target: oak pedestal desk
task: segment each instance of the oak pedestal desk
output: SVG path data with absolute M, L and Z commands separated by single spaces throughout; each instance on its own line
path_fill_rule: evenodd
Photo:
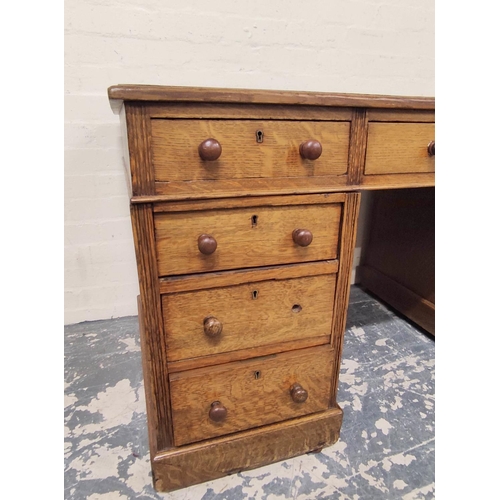
M 434 185 L 434 99 L 321 93 L 125 85 L 117 85 L 107 89 L 112 107 L 122 117 L 131 192 L 131 215 L 140 287 L 138 301 L 150 447 L 154 486 L 159 491 L 169 491 L 321 449 L 338 441 L 343 415 L 336 398 L 361 190 L 429 187 Z

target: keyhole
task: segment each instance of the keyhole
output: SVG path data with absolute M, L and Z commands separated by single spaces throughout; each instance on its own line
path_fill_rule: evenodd
M 262 130 L 257 130 L 256 133 L 256 139 L 257 143 L 262 143 L 263 141 L 264 134 Z
M 253 290 L 255 291 L 252 291 L 252 298 L 253 300 L 257 299 L 258 295 L 258 291 L 257 290 Z
M 255 227 L 257 225 L 258 217 L 257 215 L 253 215 L 252 218 L 252 227 Z
M 299 313 L 302 309 L 302 307 L 298 304 L 296 304 L 292 306 L 292 312 L 297 313 Z
M 261 372 L 260 371 L 256 371 L 255 370 L 254 375 L 255 380 L 258 380 L 260 377 L 261 376 Z

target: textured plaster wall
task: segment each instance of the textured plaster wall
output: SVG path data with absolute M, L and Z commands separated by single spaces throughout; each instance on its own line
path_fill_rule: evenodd
M 129 83 L 300 90 L 434 96 L 434 2 L 430 0 L 333 1 L 254 0 L 250 2 L 189 0 L 182 2 L 159 0 L 66 0 L 65 7 L 65 324 L 136 314 L 137 279 L 118 117 L 111 112 L 106 95 L 107 86 L 120 83 Z M 361 219 L 356 260 L 357 264 L 364 227 Z

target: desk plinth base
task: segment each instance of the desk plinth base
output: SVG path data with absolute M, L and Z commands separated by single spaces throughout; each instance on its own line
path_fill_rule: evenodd
M 339 439 L 343 413 L 339 406 L 323 412 L 223 437 L 160 452 L 154 458 L 152 464 L 153 476 L 155 489 L 160 492 L 168 492 L 222 477 L 233 473 L 256 468 L 310 452 L 314 452 L 333 444 Z

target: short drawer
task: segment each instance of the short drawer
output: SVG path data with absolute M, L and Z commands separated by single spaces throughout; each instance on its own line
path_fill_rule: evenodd
M 368 128 L 368 139 L 364 174 L 369 175 L 411 173 L 431 173 L 435 171 L 435 157 L 429 153 L 429 144 L 435 140 L 435 123 L 384 123 L 370 122 Z
M 261 272 L 251 271 L 252 279 L 256 281 L 238 285 L 162 295 L 164 324 L 168 350 L 167 357 L 169 362 L 265 346 L 280 345 L 289 342 L 287 350 L 293 349 L 295 344 L 300 342 L 301 347 L 313 345 L 330 342 L 336 281 L 336 274 L 331 274 L 285 279 L 259 280 Z
M 171 374 L 170 381 L 172 414 L 175 446 L 203 440 L 324 410 L 329 407 L 333 360 L 332 351 L 325 348 L 315 348 L 299 353 L 295 352 L 219 366 Z
M 315 198 L 316 202 L 306 205 L 300 204 L 301 197 L 297 196 L 285 206 L 258 206 L 242 208 L 200 210 L 189 212 L 155 213 L 155 225 L 158 272 L 162 276 L 293 263 L 336 259 L 338 251 L 340 223 L 342 203 L 328 203 L 328 195 L 318 195 L 307 199 Z
M 350 127 L 350 122 L 319 122 L 240 120 L 185 120 L 151 119 L 151 138 L 152 156 L 155 172 L 155 180 L 162 182 L 262 178 L 305 177 L 344 175 L 347 171 Z M 303 158 L 300 153 L 301 144 L 311 140 L 321 143 L 322 153 L 317 159 Z M 213 159 L 202 159 L 198 147 L 208 139 L 212 139 L 218 142 L 220 149 L 212 142 L 209 146 L 207 155 Z

